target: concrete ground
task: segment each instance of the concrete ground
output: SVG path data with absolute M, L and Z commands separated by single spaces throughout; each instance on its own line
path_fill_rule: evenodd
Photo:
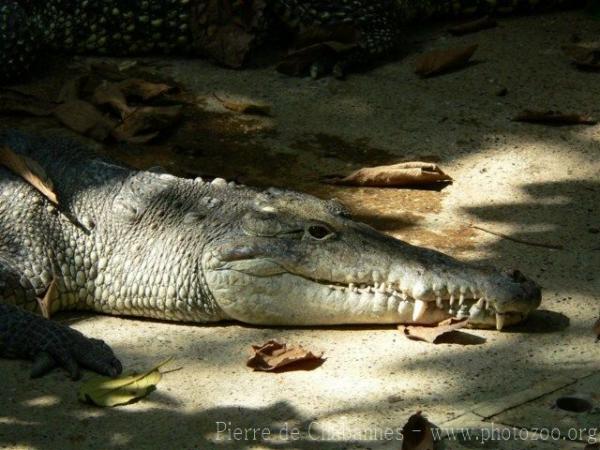
M 360 219 L 403 239 L 467 259 L 520 268 L 545 287 L 542 307 L 527 323 L 504 332 L 467 330 L 486 341 L 477 345 L 433 344 L 409 341 L 395 327 L 260 328 L 234 324 L 199 326 L 89 315 L 58 315 L 86 334 L 105 338 L 128 368 L 147 368 L 171 356 L 179 370 L 166 374 L 155 392 L 137 404 L 105 410 L 77 403 L 77 386 L 58 371 L 40 380 L 28 379 L 29 362 L 0 360 L 2 379 L 0 418 L 0 448 L 130 448 L 240 449 L 253 448 L 399 449 L 399 431 L 410 415 L 419 410 L 449 435 L 442 448 L 547 449 L 580 449 L 595 439 L 600 409 L 599 349 L 590 330 L 599 313 L 600 219 L 600 125 L 557 128 L 513 122 L 510 118 L 524 108 L 581 112 L 600 118 L 600 74 L 575 70 L 560 48 L 575 36 L 588 41 L 600 37 L 600 22 L 576 12 L 501 20 L 500 27 L 460 38 L 449 37 L 437 26 L 411 34 L 404 58 L 342 81 L 285 78 L 269 67 L 233 72 L 201 61 L 172 61 L 167 71 L 198 94 L 198 100 L 216 111 L 218 119 L 185 125 L 198 127 L 194 142 L 187 147 L 158 145 L 144 150 L 113 149 L 110 153 L 141 166 L 155 165 L 157 161 L 175 173 L 233 177 L 248 184 L 285 186 L 344 201 Z M 441 191 L 332 187 L 319 183 L 320 177 L 360 167 L 416 159 L 436 160 L 456 181 Z M 315 370 L 276 374 L 253 372 L 245 366 L 249 346 L 275 339 L 324 351 L 327 361 Z M 478 42 L 475 63 L 464 70 L 422 81 L 412 71 L 419 51 Z M 273 108 L 273 119 L 220 114 L 212 96 L 212 92 L 267 101 Z M 588 396 L 596 407 L 585 414 L 552 408 L 557 397 L 574 393 Z M 471 224 L 522 240 L 563 246 L 562 251 L 524 244 L 475 229 Z M 474 430 L 470 436 L 460 435 L 464 427 Z M 557 439 L 557 429 L 570 440 Z M 495 95 L 505 87 L 507 96 Z

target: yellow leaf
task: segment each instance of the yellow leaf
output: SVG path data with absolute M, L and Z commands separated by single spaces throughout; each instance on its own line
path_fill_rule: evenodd
M 0 148 L 0 165 L 3 165 L 17 175 L 19 175 L 46 197 L 48 200 L 57 205 L 58 201 L 53 184 L 42 167 L 34 160 L 25 156 L 17 154 L 6 145 Z
M 113 378 L 102 376 L 92 378 L 80 387 L 78 395 L 78 399 L 82 402 L 104 407 L 111 407 L 131 403 L 144 397 L 156 389 L 156 386 L 161 379 L 162 375 L 159 369 L 171 361 L 171 357 L 151 369 L 141 374 L 134 373 L 126 374 Z

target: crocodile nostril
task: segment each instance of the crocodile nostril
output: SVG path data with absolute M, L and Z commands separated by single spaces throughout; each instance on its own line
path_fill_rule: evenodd
M 593 404 L 586 398 L 576 395 L 571 395 L 558 398 L 555 403 L 555 407 L 563 410 L 577 413 L 588 412 L 593 408 Z

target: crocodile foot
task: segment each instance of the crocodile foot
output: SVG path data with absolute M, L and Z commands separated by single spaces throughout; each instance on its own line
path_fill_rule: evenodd
M 122 366 L 111 349 L 104 341 L 87 337 L 78 331 L 59 323 L 48 320 L 44 318 L 11 305 L 0 304 L 0 356 L 29 359 L 33 360 L 31 378 L 44 375 L 57 366 L 63 367 L 74 380 L 80 378 L 80 368 L 85 368 L 107 376 L 115 376 L 122 372 Z

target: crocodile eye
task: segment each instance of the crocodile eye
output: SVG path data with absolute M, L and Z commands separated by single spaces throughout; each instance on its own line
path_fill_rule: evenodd
M 329 228 L 323 225 L 318 224 L 314 224 L 307 227 L 307 232 L 309 236 L 317 240 L 322 240 L 328 238 L 334 234 Z

